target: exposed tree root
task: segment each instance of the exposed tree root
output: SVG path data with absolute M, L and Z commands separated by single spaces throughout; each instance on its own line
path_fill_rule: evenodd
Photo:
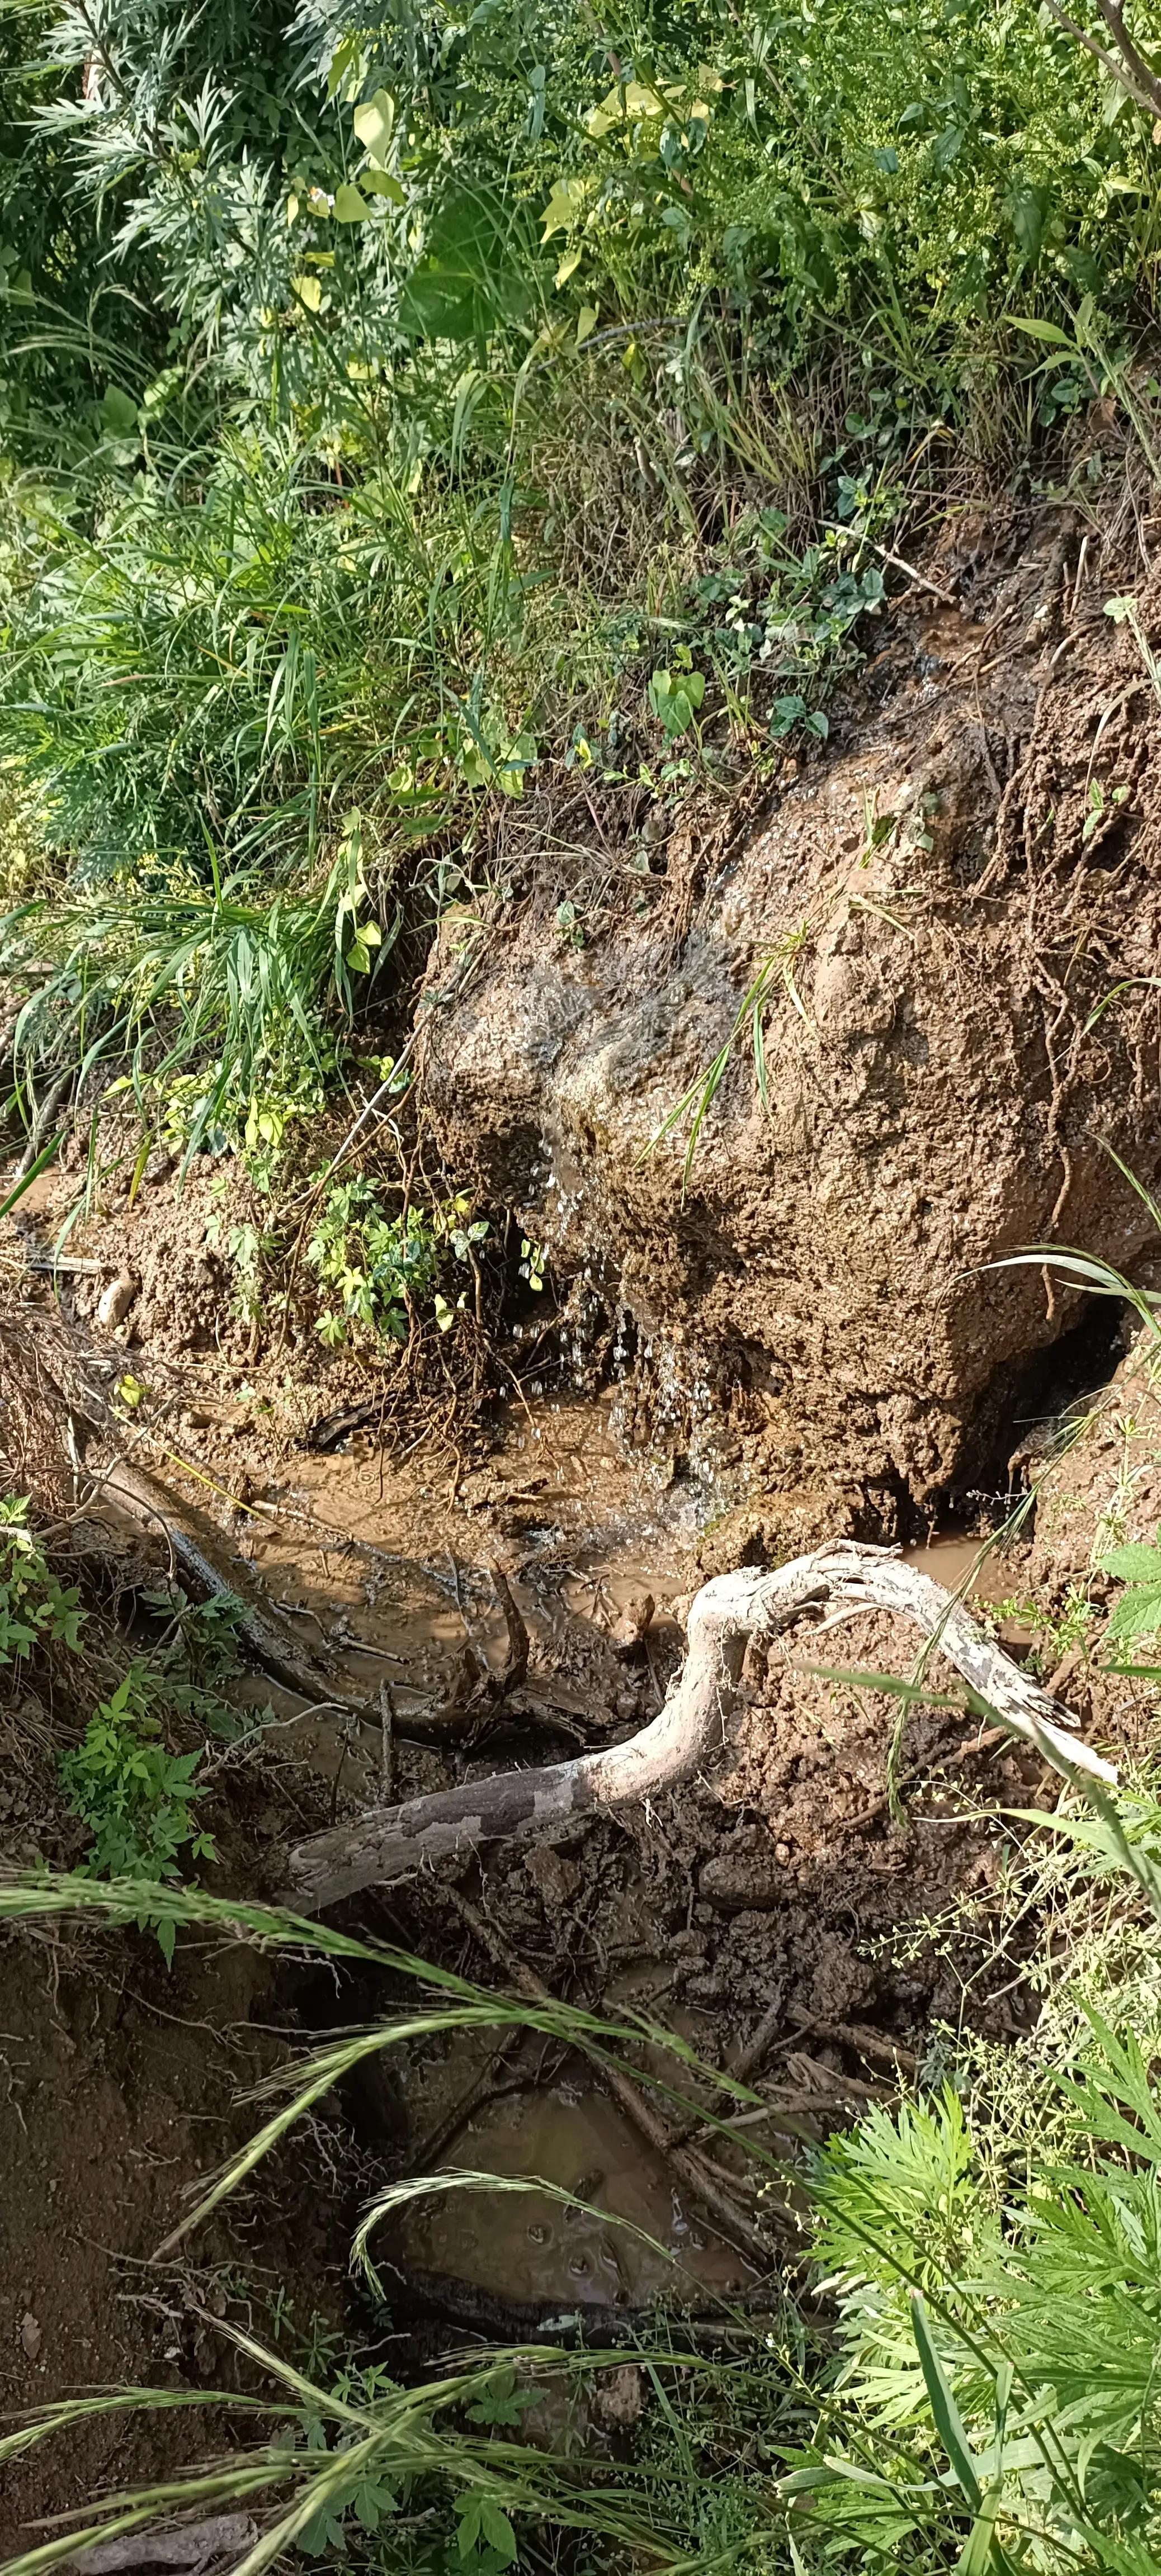
M 688 1618 L 688 1657 L 657 1719 L 627 1742 L 552 1765 L 501 1774 L 382 1810 L 309 1838 L 290 1855 L 291 1898 L 299 1908 L 319 1909 L 370 1885 L 386 1883 L 492 1840 L 538 1832 L 587 1814 L 646 1801 L 703 1768 L 713 1768 L 726 1745 L 746 1647 L 751 1636 L 784 1631 L 807 1611 L 828 1602 L 896 1612 L 933 1641 L 1010 1733 L 1032 1742 L 1065 1777 L 1077 1770 L 1114 1782 L 1116 1772 L 1069 1730 L 1066 1716 L 939 1585 L 883 1551 L 843 1541 L 764 1574 L 745 1570 L 712 1579 L 696 1595 Z
M 256 1664 L 282 1687 L 311 1703 L 350 1708 L 352 1714 L 369 1715 L 356 1702 L 345 1700 L 269 1613 L 263 1610 L 252 1596 L 242 1597 L 237 1581 L 175 1517 L 173 1498 L 152 1478 L 125 1459 L 118 1459 L 101 1479 L 101 1488 L 110 1501 L 167 1541 L 184 1580 L 196 1596 L 209 1599 L 226 1591 L 243 1600 L 238 1626 L 241 1640 Z

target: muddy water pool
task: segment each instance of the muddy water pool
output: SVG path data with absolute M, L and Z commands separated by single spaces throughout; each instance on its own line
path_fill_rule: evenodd
M 611 1732 L 631 1733 L 658 1708 L 681 1647 L 678 1619 L 698 1578 L 691 1562 L 688 1495 L 656 1489 L 614 1442 L 603 1406 L 581 1399 L 543 1404 L 517 1417 L 489 1463 L 435 1488 L 415 1464 L 368 1453 L 293 1457 L 245 1517 L 235 1542 L 314 1651 L 330 1649 L 337 1692 L 376 1705 L 386 1683 L 399 1756 L 398 1795 L 453 1777 L 450 1748 L 431 1742 L 431 1714 L 453 1697 L 466 1654 L 498 1667 L 508 1638 L 488 1566 L 503 1565 L 530 1633 L 529 1691 L 568 1722 L 603 1709 Z M 412 2171 L 462 2170 L 546 2181 L 571 2197 L 440 2190 L 412 2207 L 376 2250 L 386 2276 L 453 2279 L 500 2301 L 591 2302 L 634 2309 L 662 2292 L 673 2298 L 739 2295 L 755 2278 L 745 2259 L 677 2189 L 664 2163 L 572 2058 L 552 2066 L 499 2066 L 489 2085 L 486 2047 L 466 2037 L 410 2068 L 407 2086 Z M 296 1754 L 369 1803 L 380 1794 L 381 1731 L 308 1713 L 290 1722 Z M 609 2010 L 624 2002 L 673 2025 L 709 2061 L 722 2059 L 716 2015 L 672 2004 L 662 1935 L 647 1969 L 601 1980 Z M 980 1541 L 954 1532 L 905 1553 L 946 1588 L 982 1601 L 1002 1599 L 1014 1586 L 1001 1558 L 980 1555 Z M 620 1618 L 646 1595 L 655 1603 L 643 1657 L 627 1671 L 609 1644 Z M 516 1735 L 483 1755 L 478 1766 L 568 1755 L 576 1741 Z

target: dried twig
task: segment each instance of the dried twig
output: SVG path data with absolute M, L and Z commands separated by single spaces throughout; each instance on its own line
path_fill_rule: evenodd
M 1065 1715 L 1027 1673 L 1022 1672 L 945 1590 L 884 1551 L 843 1541 L 764 1574 L 744 1570 L 715 1578 L 701 1588 L 690 1609 L 686 1663 L 659 1715 L 630 1740 L 552 1765 L 505 1773 L 425 1796 L 311 1838 L 290 1856 L 291 1902 L 317 1910 L 367 1886 L 389 1882 L 497 1839 L 526 1835 L 587 1815 L 642 1802 L 719 1761 L 728 1739 L 745 1650 L 751 1635 L 777 1634 L 828 1600 L 894 1611 L 916 1625 L 988 1704 L 1008 1732 L 1033 1743 L 1069 1779 L 1078 1770 L 1108 1781 L 1116 1776 L 1111 1766 L 1059 1722 Z

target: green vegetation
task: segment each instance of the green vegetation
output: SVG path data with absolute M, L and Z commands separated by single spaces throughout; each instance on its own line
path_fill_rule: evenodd
M 387 1216 L 378 1185 L 362 1176 L 330 1187 L 308 1240 L 306 1257 L 332 1301 L 322 1308 L 316 1329 L 331 1346 L 346 1339 L 352 1326 L 362 1326 L 399 1343 L 406 1340 L 415 1305 L 430 1302 L 440 1331 L 449 1330 L 467 1297 L 466 1287 L 453 1294 L 454 1303 L 435 1285 L 446 1262 L 474 1268 L 474 1248 L 488 1236 L 488 1220 L 472 1218 L 470 1197 L 461 1193 L 446 1202 Z
M 158 1687 L 147 1667 L 134 1662 L 108 1698 L 95 1711 L 78 1746 L 60 1760 L 61 1779 L 72 1809 L 95 1835 L 86 1863 L 95 1874 L 152 1883 L 174 1876 L 181 1860 L 216 1857 L 213 1837 L 198 1826 L 193 1809 L 207 1791 L 195 1779 L 200 1753 L 172 1754 L 166 1750 L 156 1706 Z M 167 1959 L 173 1957 L 174 1929 L 171 1919 L 157 1917 L 158 1936 Z M 138 1918 L 142 1923 L 155 1919 L 147 1901 Z
M 1161 2477 L 1154 2375 L 1161 2324 L 1161 2106 L 1150 2066 L 1161 2051 L 1161 1805 L 1146 1789 L 1038 1821 L 998 1899 L 946 1931 L 963 1959 L 965 1930 L 991 1961 L 1033 1909 L 1051 1910 L 1055 1938 L 1027 1970 L 1043 2001 L 1037 2029 L 1019 2052 L 948 2031 L 934 2040 L 945 2069 L 893 2111 L 877 2108 L 795 2170 L 808 2202 L 799 2290 L 774 2291 L 760 2324 L 725 2302 L 720 2351 L 683 2321 L 681 2277 L 649 2343 L 603 2351 L 539 2348 L 467 2356 L 437 2380 L 403 2385 L 377 2360 L 319 2329 L 298 2356 L 282 2302 L 271 2341 L 225 2326 L 272 2392 L 243 2402 L 270 2436 L 212 2471 L 214 2495 L 269 2506 L 257 2566 L 290 2549 L 382 2576 L 425 2568 L 545 2566 L 582 2545 L 584 2565 L 766 2569 L 893 2568 L 1150 2574 L 1161 2550 Z M 168 1922 L 238 1927 L 268 1944 L 371 1964 L 422 1987 L 414 2007 L 324 2046 L 267 2089 L 286 2095 L 179 2232 L 194 2228 L 355 2064 L 425 2033 L 529 2024 L 578 2046 L 598 2066 L 608 2052 L 635 2051 L 640 2034 L 559 2004 L 512 2004 L 397 1952 L 239 1904 L 158 1889 Z M 586 2437 L 587 2399 L 604 2372 L 630 2361 L 642 2371 L 646 2411 L 635 2443 L 615 2456 Z M 141 1890 L 71 1880 L 0 1893 L 0 1913 L 98 1909 L 116 1920 L 135 1916 Z M 109 2505 L 91 2531 L 150 2519 L 211 2491 L 197 2474 Z M 377 2221 L 433 2187 L 424 2177 L 391 2187 L 362 2218 L 354 2251 L 378 2290 L 368 2248 Z M 692 2110 L 689 2082 L 745 2095 L 677 2049 L 669 2076 L 641 2074 Z M 2 2454 L 68 2426 L 77 2408 L 66 2401 L 8 2435 Z M 523 2192 L 536 2185 L 456 2171 L 438 2176 L 440 2190 Z M 762 2180 L 777 2186 L 785 2170 L 741 2131 Z M 523 2411 L 548 2400 L 551 2434 L 528 2441 Z M 175 2391 L 140 2392 L 139 2406 L 181 2405 Z M 124 2407 L 124 2393 L 85 2406 Z
M 145 1890 L 137 1920 L 155 1924 L 167 1959 L 173 1955 L 174 1923 L 149 1902 L 155 1884 L 176 1877 L 186 1862 L 216 1857 L 213 1837 L 198 1825 L 193 1811 L 207 1789 L 194 1778 L 203 1757 L 200 1749 L 172 1752 L 164 1740 L 165 1719 L 234 1741 L 246 1725 L 221 1694 L 221 1685 L 240 1671 L 236 1627 L 241 1604 L 228 1594 L 194 1605 L 178 1588 L 168 1587 L 140 1595 L 144 1606 L 164 1615 L 165 1625 L 152 1658 L 135 1658 L 112 1680 L 75 1746 L 58 1758 L 59 1777 L 70 1809 L 94 1834 L 85 1866 L 98 1876 L 140 1882 Z M 52 1646 L 62 1646 L 76 1667 L 70 1681 L 74 1693 L 90 1667 L 83 1656 L 81 1632 L 87 1616 L 78 1585 L 62 1586 L 40 1537 L 30 1525 L 27 1497 L 0 1499 L 0 1666 L 20 1667 Z
M 72 1115 L 102 1113 L 106 1155 L 120 1083 L 151 1135 L 277 1163 L 331 1099 L 359 1098 L 358 1029 L 446 904 L 506 900 L 490 813 L 578 768 L 604 793 L 628 782 L 662 798 L 826 733 L 825 696 L 875 627 L 900 541 L 922 537 L 964 479 L 1065 472 L 1056 434 L 1103 392 L 1147 445 L 1157 383 L 1134 355 L 1155 314 L 1156 146 L 1135 97 L 1032 0 L 917 0 L 901 10 L 834 0 L 817 9 L 636 8 L 615 25 L 535 0 L 510 11 L 355 13 L 333 0 L 182 12 L 173 0 L 49 0 L 18 13 L 1 97 L 8 153 L 0 180 L 0 757 L 15 803 L 3 847 L 9 902 L 0 955 L 24 1006 L 14 1041 L 13 1115 L 31 1124 L 48 1076 L 72 1075 Z M 1070 429 L 1071 473 L 1099 477 L 1101 454 Z
M 0 102 L 0 934 L 7 1141 L 50 1155 L 70 1123 L 87 1134 L 86 1182 L 143 1175 L 151 1145 L 244 1167 L 255 1203 L 243 1219 L 214 1200 L 238 1315 L 253 1327 L 306 1276 L 322 1340 L 376 1354 L 475 1313 L 501 1221 L 411 1156 L 412 999 L 434 945 L 453 985 L 522 896 L 533 849 L 567 949 L 600 936 L 554 819 L 570 797 L 633 849 L 626 901 L 650 911 L 649 835 L 693 784 L 710 801 L 826 742 L 837 681 L 876 646 L 886 601 L 943 522 L 982 494 L 1099 496 L 1111 421 L 1157 474 L 1158 130 L 1111 0 L 1078 0 L 1082 40 L 1049 0 L 638 0 L 626 8 L 326 0 L 30 0 L 10 14 Z M 502 2352 L 406 2386 L 365 2349 L 315 2350 L 307 2366 L 239 2331 L 250 2394 L 221 2399 L 258 2445 L 100 2511 L 94 2533 L 237 2498 L 272 2511 L 246 2576 L 293 2553 L 378 2576 L 664 2567 L 787 2576 L 901 2567 L 922 2576 L 1148 2576 L 1161 2562 L 1157 2373 L 1161 2321 L 1161 1805 L 1148 1775 L 1121 1798 L 1016 1828 L 999 1893 L 922 1932 L 1032 1985 L 1042 2011 L 1018 2053 L 938 2030 L 914 2088 L 796 2167 L 803 2254 L 762 2320 L 727 2311 L 720 2345 L 683 2331 L 682 2291 L 640 2352 Z M 84 1871 L 0 1892 L 0 1917 L 74 1911 L 155 1930 L 167 1957 L 189 1923 L 410 1978 L 418 2004 L 295 2065 L 264 2130 L 202 2202 L 207 2213 L 361 2057 L 430 2031 L 531 2025 L 601 2061 L 639 2047 L 640 2029 L 488 1996 L 420 1962 L 179 1884 L 215 1847 L 199 1821 L 207 1734 L 229 1742 L 235 1617 L 167 1592 L 155 1651 L 109 1673 L 60 1778 L 92 1841 Z M 0 1507 L 0 1667 L 79 1647 L 81 1614 L 17 1502 Z M 673 1111 L 693 1151 L 736 1043 L 749 1043 L 761 1094 L 770 1004 L 798 1011 L 808 920 L 756 972 L 726 1046 Z M 1125 1587 L 1106 1637 L 1121 1650 L 1157 1633 L 1160 1551 L 1110 1538 L 1103 1569 Z M 614 2451 L 587 2438 L 592 2380 L 630 2358 L 645 2374 L 642 2429 Z M 202 2386 L 63 2402 L 0 2438 L 3 2459 L 94 2412 L 218 2402 Z M 1156 1307 L 1105 1266 L 1059 1255 L 1068 1284 Z M 1090 1643 L 1094 1605 L 1078 1591 L 1051 1636 Z M 355 2253 L 373 2297 L 370 2233 L 410 2186 L 365 2216 Z M 516 1275 L 542 1292 L 548 1252 L 524 1235 Z M 36 2543 L 29 2572 L 77 2549 L 73 2528 Z M 675 2048 L 671 2086 L 724 2091 Z M 1160 685 L 1135 603 L 1110 602 Z M 1131 26 L 1149 64 L 1161 34 L 1142 0 Z M 784 2171 L 741 2130 L 754 2169 L 774 2193 Z M 546 2390 L 548 2435 L 532 2440 L 523 2417 Z
M 74 1651 L 78 1648 L 84 1614 L 78 1587 L 62 1588 L 49 1563 L 41 1543 L 28 1524 L 29 1502 L 27 1497 L 0 1498 L 0 1668 L 20 1664 L 40 1645 L 57 1642 Z

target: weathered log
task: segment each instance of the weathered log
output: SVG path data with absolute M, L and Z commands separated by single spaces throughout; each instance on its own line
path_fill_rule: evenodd
M 147 1528 L 163 1534 L 184 1580 L 197 1597 L 210 1599 L 228 1592 L 242 1604 L 237 1627 L 240 1641 L 258 1667 L 283 1688 L 313 1704 L 347 1709 L 360 1718 L 368 1714 L 361 1704 L 343 1697 L 248 1590 L 239 1589 L 239 1581 L 176 1517 L 174 1499 L 155 1480 L 121 1457 L 101 1477 L 98 1490 Z
M 1066 1713 L 996 1645 L 948 1592 L 886 1551 L 842 1541 L 766 1573 L 745 1570 L 711 1579 L 696 1595 L 690 1610 L 686 1662 L 657 1718 L 629 1741 L 549 1766 L 504 1773 L 377 1811 L 309 1838 L 290 1855 L 290 1898 L 300 1910 L 319 1910 L 369 1885 L 388 1883 L 446 1858 L 461 1857 L 483 1842 L 535 1833 L 587 1815 L 646 1801 L 698 1771 L 714 1767 L 726 1746 L 746 1647 L 752 1636 L 784 1631 L 809 1610 L 828 1603 L 898 1613 L 932 1641 L 1011 1734 L 1031 1742 L 1067 1778 L 1076 1770 L 1113 1782 L 1117 1774 L 1070 1729 Z

